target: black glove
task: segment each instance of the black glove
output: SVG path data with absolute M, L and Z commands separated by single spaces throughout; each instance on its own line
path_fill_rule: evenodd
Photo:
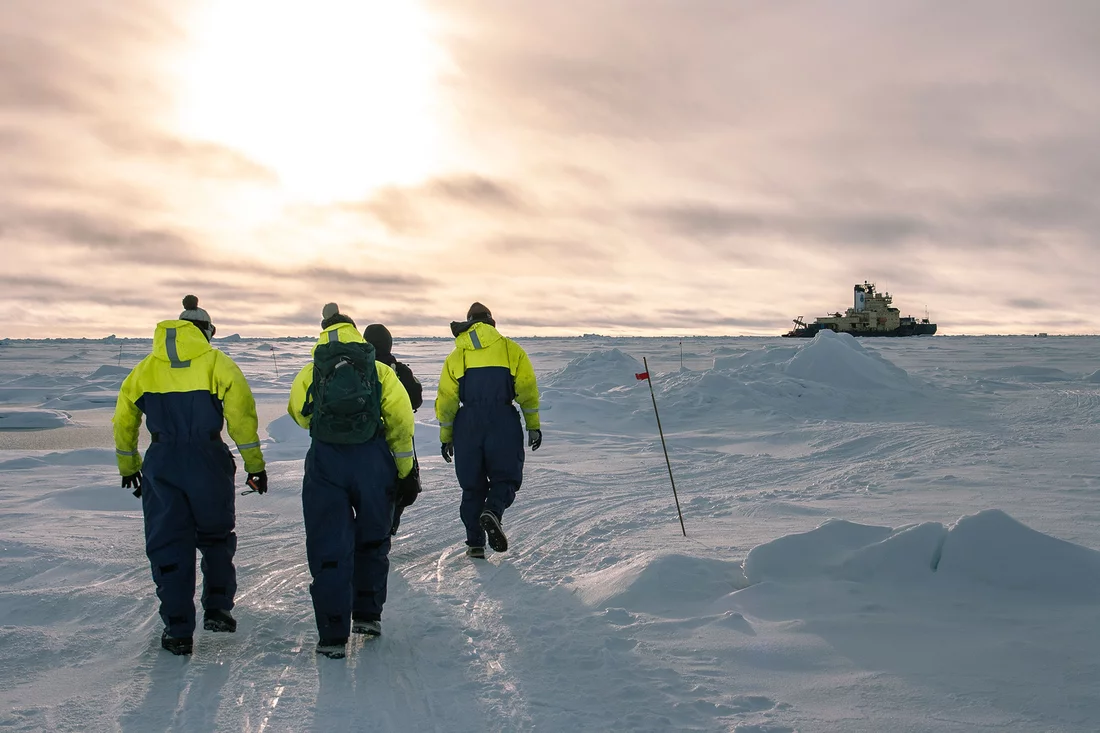
M 249 473 L 246 484 L 251 490 L 261 495 L 267 492 L 268 488 L 268 479 L 266 469 L 256 473 Z
M 397 487 L 396 502 L 398 506 L 403 509 L 413 504 L 421 491 L 421 487 L 418 473 L 415 470 L 405 477 L 397 479 Z
M 532 451 L 536 451 L 541 446 L 542 440 L 542 433 L 540 429 L 535 429 L 533 430 L 528 430 L 528 445 Z
M 133 489 L 133 496 L 140 498 L 142 494 L 142 475 L 140 471 L 122 477 L 121 482 L 121 487 L 126 488 Z
M 445 462 L 451 463 L 454 452 L 453 442 L 447 442 L 441 444 L 441 454 Z

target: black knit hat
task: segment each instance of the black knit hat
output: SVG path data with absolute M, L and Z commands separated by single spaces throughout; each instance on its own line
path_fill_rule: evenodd
M 488 323 L 495 327 L 495 321 L 492 316 L 491 312 L 486 306 L 479 302 L 474 302 L 467 311 L 467 321 L 480 321 Z
M 363 335 L 365 340 L 373 345 L 377 354 L 381 355 L 390 354 L 392 351 L 393 340 L 391 334 L 385 326 L 381 324 L 370 324 L 365 329 Z

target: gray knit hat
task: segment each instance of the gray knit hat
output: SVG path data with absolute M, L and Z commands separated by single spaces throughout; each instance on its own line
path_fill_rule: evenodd
M 204 309 L 199 307 L 199 302 L 197 296 L 191 295 L 184 296 L 182 303 L 185 310 L 179 315 L 179 320 L 183 320 L 188 321 L 196 325 L 204 334 L 208 340 L 213 337 L 215 330 L 208 312 Z
M 323 306 L 321 328 L 326 330 L 333 325 L 340 323 L 347 323 L 355 326 L 354 321 L 348 316 L 340 312 L 338 304 L 331 302 Z

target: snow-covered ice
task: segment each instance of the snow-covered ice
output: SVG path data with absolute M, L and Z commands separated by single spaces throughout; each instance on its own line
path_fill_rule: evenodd
M 140 503 L 119 485 L 109 427 L 114 398 L 123 377 L 150 346 L 139 339 L 4 341 L 0 357 L 0 728 L 6 730 L 241 731 L 721 731 L 743 733 L 834 731 L 1100 731 L 1100 467 L 1100 338 L 941 337 L 863 341 L 824 332 L 815 339 L 707 338 L 677 339 L 522 339 L 542 382 L 545 443 L 527 458 L 525 484 L 505 520 L 513 548 L 479 563 L 464 558 L 454 468 L 439 460 L 431 400 L 449 339 L 398 341 L 394 349 L 425 383 L 426 403 L 417 416 L 417 440 L 425 489 L 395 538 L 383 637 L 353 641 L 346 661 L 316 658 L 299 490 L 308 437 L 284 415 L 290 380 L 309 356 L 308 340 L 215 339 L 241 366 L 256 393 L 271 484 L 269 495 L 238 497 L 238 634 L 199 634 L 190 660 L 161 653 L 153 585 L 144 555 Z M 647 383 L 634 379 L 647 356 L 688 534 L 681 537 Z

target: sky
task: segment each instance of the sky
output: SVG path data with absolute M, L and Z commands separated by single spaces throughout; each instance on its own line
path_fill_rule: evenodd
M 146 336 L 160 319 L 177 317 L 183 295 L 194 292 L 224 335 L 307 335 L 318 330 L 322 304 L 334 300 L 361 325 L 380 321 L 400 336 L 445 336 L 474 300 L 486 303 L 507 335 L 763 335 L 783 333 L 795 316 L 816 317 L 850 305 L 852 285 L 868 279 L 892 294 L 903 315 L 928 313 L 944 333 L 1099 333 L 1100 293 L 1100 86 L 1100 5 L 1091 0 L 850 1 L 606 0 L 301 0 L 4 0 L 0 13 L 0 337 Z

